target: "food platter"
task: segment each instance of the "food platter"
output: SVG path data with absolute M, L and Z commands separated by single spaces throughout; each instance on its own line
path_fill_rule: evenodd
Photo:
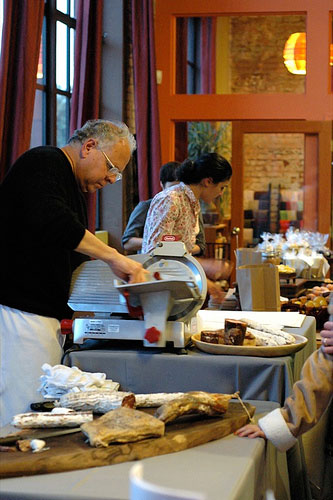
M 204 342 L 200 340 L 200 333 L 192 335 L 191 339 L 197 348 L 207 353 L 213 354 L 232 355 L 268 357 L 272 357 L 288 355 L 296 352 L 303 348 L 309 340 L 305 337 L 300 335 L 293 334 L 296 343 L 279 346 L 252 346 L 248 345 L 242 346 L 216 344 Z

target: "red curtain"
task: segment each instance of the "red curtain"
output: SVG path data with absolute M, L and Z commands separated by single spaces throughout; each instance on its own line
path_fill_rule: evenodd
M 70 135 L 76 129 L 81 127 L 88 119 L 95 119 L 99 117 L 100 86 L 101 82 L 102 35 L 102 26 L 103 0 L 79 0 L 77 7 L 77 19 L 75 41 L 74 81 L 71 108 Z M 91 232 L 95 233 L 96 205 L 96 194 L 87 194 L 86 198 L 88 207 L 88 227 Z
M 201 92 L 204 94 L 214 94 L 216 91 L 216 17 L 203 17 L 201 20 Z
M 160 136 L 158 106 L 155 59 L 153 0 L 132 0 L 132 27 L 135 105 L 137 152 L 139 193 L 140 200 L 146 200 L 160 191 L 159 178 L 159 173 L 161 162 Z
M 36 79 L 44 11 L 44 0 L 5 0 L 4 5 L 4 12 L 2 42 L 0 70 L 0 177 L 1 181 L 17 157 L 30 147 L 30 141 L 33 117 L 36 86 Z

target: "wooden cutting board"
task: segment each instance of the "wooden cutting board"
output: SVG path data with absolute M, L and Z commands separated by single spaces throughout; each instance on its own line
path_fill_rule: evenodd
M 242 406 L 236 402 L 231 402 L 227 412 L 222 417 L 214 418 L 184 417 L 176 422 L 167 424 L 165 434 L 162 438 L 148 439 L 132 443 L 120 444 L 112 444 L 105 448 L 94 448 L 85 442 L 85 436 L 80 432 L 63 436 L 45 438 L 46 444 L 50 449 L 39 453 L 25 452 L 0 452 L 0 478 L 4 478 L 61 472 L 115 464 L 130 461 L 181 451 L 190 448 L 224 437 L 233 432 L 248 422 L 248 418 Z M 250 415 L 254 414 L 255 409 L 252 405 L 245 403 Z

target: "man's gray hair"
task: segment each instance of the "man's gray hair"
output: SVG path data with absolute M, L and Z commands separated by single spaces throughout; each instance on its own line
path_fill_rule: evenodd
M 92 138 L 97 139 L 99 147 L 106 148 L 111 146 L 122 139 L 127 139 L 131 153 L 136 149 L 136 141 L 133 135 L 129 130 L 125 123 L 118 121 L 113 121 L 98 119 L 93 120 L 89 120 L 79 129 L 77 129 L 67 143 L 79 143 L 83 144 L 87 139 Z

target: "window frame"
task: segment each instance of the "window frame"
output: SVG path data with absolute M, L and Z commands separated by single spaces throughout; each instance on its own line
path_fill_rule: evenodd
M 72 95 L 70 88 L 70 29 L 76 29 L 76 19 L 56 9 L 56 0 L 45 0 L 45 5 L 42 35 L 43 52 L 42 55 L 43 59 L 44 79 L 44 83 L 36 82 L 36 90 L 43 91 L 42 118 L 42 144 L 57 145 L 57 96 L 61 95 L 67 98 L 66 114 L 67 136 L 69 135 L 70 111 L 70 102 Z M 57 89 L 56 80 L 56 30 L 57 22 L 61 22 L 67 26 L 67 49 L 66 53 L 67 69 L 67 90 Z M 70 12 L 69 6 L 71 1 L 68 0 L 68 12 Z

